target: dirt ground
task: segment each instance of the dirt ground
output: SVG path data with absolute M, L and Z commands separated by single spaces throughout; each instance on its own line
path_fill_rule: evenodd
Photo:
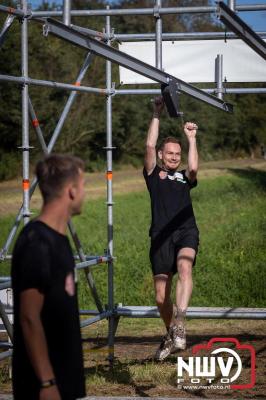
M 119 325 L 115 343 L 115 362 L 111 370 L 106 359 L 107 353 L 106 340 L 101 337 L 102 333 L 100 326 L 95 332 L 93 328 L 89 328 L 82 334 L 88 335 L 84 342 L 84 350 L 86 371 L 89 377 L 97 376 L 97 379 L 89 379 L 88 392 L 89 396 L 118 396 L 169 397 L 218 399 L 225 398 L 254 398 L 261 399 L 266 398 L 266 381 L 265 377 L 266 355 L 266 321 L 214 320 L 192 320 L 188 322 L 188 338 L 187 349 L 176 354 L 162 362 L 156 362 L 153 357 L 156 350 L 164 333 L 163 327 L 159 320 L 153 320 L 152 325 L 148 322 L 143 325 L 144 321 L 134 320 L 122 320 Z M 245 390 L 217 389 L 178 389 L 176 381 L 177 375 L 176 368 L 177 356 L 187 357 L 192 355 L 192 347 L 198 344 L 205 344 L 213 337 L 234 337 L 242 344 L 248 344 L 254 347 L 256 354 L 256 383 L 254 388 Z M 243 354 L 241 358 L 243 362 L 243 382 L 238 383 L 247 383 L 250 379 L 250 358 L 248 353 Z M 217 386 L 219 382 L 218 376 L 212 384 Z
M 111 367 L 108 358 L 108 350 L 106 338 L 107 324 L 104 320 L 83 330 L 83 346 L 87 384 L 87 396 L 160 397 L 201 399 L 266 399 L 266 381 L 265 377 L 266 355 L 266 321 L 226 320 L 190 320 L 187 324 L 188 338 L 187 349 L 172 355 L 163 362 L 156 362 L 153 357 L 162 337 L 164 330 L 160 320 L 121 319 L 117 331 L 115 343 L 115 360 Z M 256 355 L 256 383 L 252 389 L 241 390 L 223 389 L 218 388 L 200 389 L 178 388 L 176 383 L 177 375 L 176 369 L 177 355 L 186 358 L 192 355 L 192 347 L 198 344 L 205 344 L 213 337 L 225 338 L 226 337 L 238 339 L 241 344 L 253 345 Z M 11 394 L 11 382 L 8 376 L 8 361 L 1 361 L 0 379 L 1 385 L 0 394 Z M 250 360 L 249 353 L 245 352 L 240 356 L 244 367 L 241 374 L 243 381 L 238 383 L 247 383 L 250 379 Z M 213 387 L 219 385 L 219 374 L 212 383 Z

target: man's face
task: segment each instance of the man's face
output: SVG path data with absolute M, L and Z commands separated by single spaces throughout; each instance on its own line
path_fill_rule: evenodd
M 78 215 L 81 213 L 83 201 L 84 201 L 85 193 L 85 185 L 84 187 L 85 181 L 85 176 L 83 171 L 79 169 L 79 175 L 77 179 L 73 185 L 74 195 L 74 197 L 72 203 L 72 215 Z
M 159 157 L 162 162 L 163 167 L 167 170 L 176 170 L 179 166 L 181 162 L 181 148 L 179 144 L 177 143 L 166 143 L 164 146 L 163 150 L 159 150 L 158 155 Z

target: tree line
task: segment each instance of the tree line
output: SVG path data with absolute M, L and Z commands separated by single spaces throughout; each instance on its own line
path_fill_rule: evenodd
M 234 115 L 230 115 L 181 94 L 181 109 L 184 113 L 184 119 L 196 121 L 199 126 L 198 142 L 201 158 L 207 160 L 223 158 L 259 155 L 261 144 L 266 144 L 266 134 L 265 95 L 226 95 L 226 101 L 233 103 L 235 107 Z M 88 170 L 104 169 L 105 162 L 106 128 L 106 96 L 80 92 L 76 98 L 55 148 L 56 151 L 74 153 L 84 158 Z M 29 76 L 32 78 L 69 83 L 74 83 L 86 55 L 85 51 L 50 35 L 44 37 L 42 33 L 42 24 L 30 19 L 29 24 Z M 136 95 L 113 97 L 113 132 L 114 160 L 115 164 L 128 164 L 139 165 L 142 161 L 146 134 L 152 111 L 151 95 Z M 18 149 L 21 144 L 21 87 L 13 83 L 0 82 L 0 132 L 1 136 L 0 147 L 0 179 L 7 179 L 20 173 L 21 163 L 21 155 Z M 47 144 L 54 130 L 69 95 L 67 91 L 29 85 L 30 97 L 42 129 Z M 208 14 L 169 15 L 163 18 L 163 28 L 165 32 L 221 31 L 222 27 Z M 20 25 L 19 20 L 14 22 L 0 50 L 0 74 L 21 76 Z M 118 16 L 111 19 L 116 33 L 146 33 L 155 31 L 155 21 L 153 16 Z M 105 61 L 96 55 L 83 81 L 84 86 L 106 88 L 105 73 Z M 181 120 L 168 118 L 166 111 L 161 119 L 161 137 L 172 135 L 183 138 Z M 75 17 L 71 23 L 100 31 L 105 27 L 105 17 Z M 107 3 L 102 0 L 77 0 L 72 2 L 74 9 L 104 9 Z M 153 0 L 121 0 L 114 5 L 120 8 L 153 7 Z M 30 130 L 31 160 L 33 164 L 40 156 L 41 152 L 38 140 L 31 126 Z M 208 0 L 181 0 L 178 5 L 208 5 Z M 112 66 L 112 80 L 119 88 L 119 75 L 117 65 Z M 176 6 L 176 1 L 164 0 L 164 6 L 170 7 Z M 6 19 L 6 14 L 0 14 L 0 28 Z M 46 9 L 58 7 L 56 3 L 52 6 L 42 2 Z M 1 4 L 15 6 L 15 1 L 6 1 Z M 112 44 L 117 48 L 117 42 Z M 142 85 L 134 87 L 148 87 Z

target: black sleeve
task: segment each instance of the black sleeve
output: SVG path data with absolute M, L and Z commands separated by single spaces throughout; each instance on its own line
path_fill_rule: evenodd
M 145 167 L 143 167 L 143 174 L 145 181 L 147 179 L 148 175 Z
M 184 178 L 188 184 L 190 189 L 191 189 L 197 186 L 197 179 L 196 179 L 192 182 L 190 181 L 186 175 L 186 170 L 182 170 L 181 172 L 182 172 Z
M 34 240 L 31 244 L 25 245 L 20 258 L 17 263 L 17 269 L 16 273 L 17 277 L 17 282 L 16 283 L 18 291 L 22 291 L 27 289 L 34 288 L 38 289 L 40 292 L 45 293 L 48 289 L 51 283 L 51 256 L 49 247 L 48 243 L 44 240 L 39 239 L 38 241 Z
M 151 184 L 153 180 L 156 176 L 158 174 L 158 170 L 160 170 L 160 169 L 157 164 L 150 175 L 148 175 L 146 170 L 144 166 L 143 171 L 143 175 L 148 189 L 150 189 Z

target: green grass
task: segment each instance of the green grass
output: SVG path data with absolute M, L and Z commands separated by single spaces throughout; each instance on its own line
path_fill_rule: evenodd
M 164 363 L 159 364 L 155 362 L 148 362 L 137 365 L 136 360 L 135 360 L 131 362 L 127 361 L 122 363 L 116 361 L 112 370 L 105 366 L 100 366 L 95 369 L 95 373 L 90 373 L 88 377 L 87 382 L 89 389 L 92 385 L 97 387 L 116 383 L 119 384 L 125 384 L 134 386 L 141 383 L 141 384 L 162 385 L 169 385 L 176 386 L 176 373 L 175 368 L 172 364 L 170 368 L 166 368 Z
M 255 170 L 232 170 L 231 174 L 214 178 L 202 179 L 197 188 L 192 191 L 194 208 L 200 232 L 200 248 L 194 273 L 194 289 L 191 305 L 202 306 L 261 307 L 265 306 L 265 257 L 266 207 L 265 201 L 266 181 L 266 173 Z M 149 194 L 145 191 L 138 193 L 130 193 L 126 195 L 114 195 L 114 254 L 117 259 L 114 265 L 114 278 L 115 302 L 132 305 L 154 305 L 153 285 L 148 255 L 149 249 L 148 231 L 150 222 L 150 213 Z M 73 220 L 87 254 L 102 254 L 107 246 L 106 231 L 106 209 L 105 198 L 93 201 L 88 201 L 85 205 L 83 214 Z M 107 304 L 107 267 L 104 263 L 94 270 L 96 285 L 103 300 L 103 304 Z M 95 308 L 83 274 L 80 270 L 80 304 L 82 308 Z M 2 218 L 1 223 L 1 244 L 3 242 L 11 222 L 10 218 Z M 2 270 L 9 268 L 3 262 L 0 266 Z

